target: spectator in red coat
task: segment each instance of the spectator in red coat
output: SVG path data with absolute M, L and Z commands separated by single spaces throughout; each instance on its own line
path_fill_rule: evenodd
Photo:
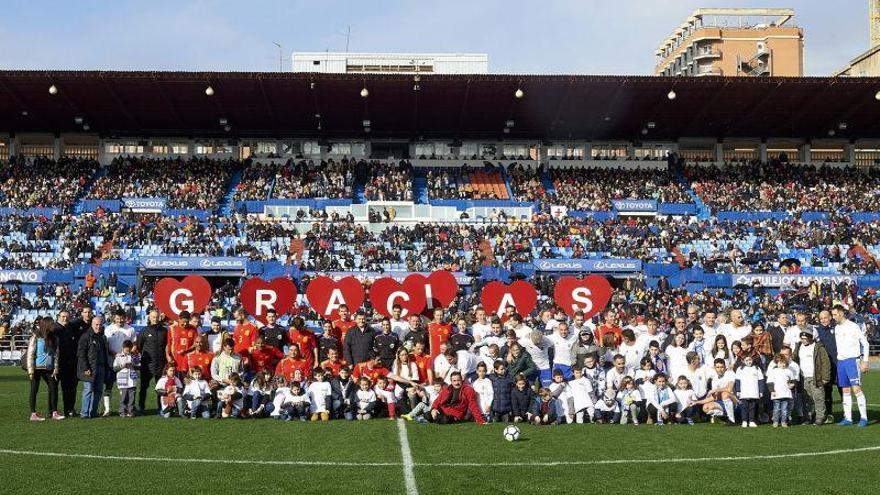
M 450 385 L 443 388 L 439 395 L 433 403 L 431 413 L 431 420 L 436 423 L 445 424 L 466 421 L 468 413 L 479 424 L 485 424 L 477 399 L 476 393 L 472 386 L 464 383 L 460 372 L 456 371 L 450 375 Z

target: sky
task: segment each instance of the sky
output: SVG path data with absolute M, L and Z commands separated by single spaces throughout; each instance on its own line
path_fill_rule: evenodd
M 805 75 L 829 75 L 868 48 L 868 6 L 865 0 L 786 0 L 782 3 L 764 1 L 648 0 L 489 0 L 399 1 L 276 0 L 224 1 L 150 0 L 100 1 L 4 0 L 4 14 L 0 19 L 0 69 L 243 71 L 278 71 L 279 52 L 273 42 L 281 42 L 285 57 L 284 70 L 289 70 L 291 51 L 344 51 L 350 25 L 349 51 L 367 52 L 451 52 L 488 53 L 491 73 L 652 74 L 656 47 L 697 7 L 788 7 L 796 9 L 796 23 L 805 30 Z

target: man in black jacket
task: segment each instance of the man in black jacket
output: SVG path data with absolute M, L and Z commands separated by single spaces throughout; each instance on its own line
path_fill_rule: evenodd
M 148 315 L 148 325 L 138 334 L 136 347 L 141 351 L 140 367 L 139 371 L 140 376 L 138 404 L 139 414 L 144 415 L 146 395 L 152 381 L 157 381 L 161 378 L 166 361 L 165 351 L 167 342 L 167 330 L 162 323 L 158 309 L 152 309 Z M 159 397 L 156 396 L 157 407 L 159 407 Z
M 91 320 L 91 329 L 83 334 L 78 343 L 77 356 L 77 375 L 84 383 L 80 416 L 86 418 L 98 417 L 98 406 L 101 401 L 104 383 L 110 367 L 107 342 L 103 332 L 103 319 L 99 316 L 94 316 Z
M 346 334 L 343 345 L 344 351 L 344 357 L 351 367 L 367 360 L 373 351 L 375 331 L 366 324 L 366 316 L 362 313 L 358 313 L 355 318 L 356 325 Z
M 79 382 L 77 375 L 77 352 L 79 340 L 88 328 L 88 322 L 91 318 L 91 308 L 87 307 L 82 310 L 82 319 L 69 321 L 70 314 L 69 310 L 61 310 L 58 314 L 58 319 L 56 325 L 55 334 L 58 340 L 59 356 L 59 380 L 63 397 L 63 409 L 65 417 L 73 417 L 75 413 L 75 406 L 77 389 Z
M 334 418 L 343 418 L 350 420 L 354 420 L 354 406 L 357 401 L 355 397 L 358 388 L 356 383 L 351 377 L 351 369 L 347 366 L 343 366 L 339 372 L 339 376 L 331 380 L 331 395 L 332 413 Z

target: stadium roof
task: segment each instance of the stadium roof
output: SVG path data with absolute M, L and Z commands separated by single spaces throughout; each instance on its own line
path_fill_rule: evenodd
M 823 138 L 834 128 L 838 138 L 880 138 L 880 102 L 875 97 L 880 89 L 880 78 L 665 78 L 648 76 L 535 75 L 420 75 L 420 81 L 414 81 L 414 75 L 358 75 L 340 74 L 153 72 L 0 71 L 0 130 L 8 132 L 83 132 L 82 122 L 88 124 L 91 132 L 106 136 L 261 137 L 365 137 L 364 120 L 370 120 L 370 138 L 453 138 L 566 140 L 666 140 L 689 137 Z M 225 132 L 219 120 L 227 119 L 232 131 Z M 59 90 L 53 96 L 48 90 L 53 84 Z M 212 97 L 205 94 L 208 85 L 215 91 Z M 524 92 L 522 99 L 515 96 L 517 88 Z M 368 88 L 368 98 L 360 95 L 363 88 Z M 667 98 L 671 89 L 677 97 Z

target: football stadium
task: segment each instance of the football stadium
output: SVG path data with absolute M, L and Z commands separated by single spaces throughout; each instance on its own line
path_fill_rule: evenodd
M 0 493 L 156 493 L 179 489 L 196 493 L 382 493 L 396 494 L 633 492 L 762 493 L 873 493 L 880 484 L 880 330 L 880 1 L 867 2 L 872 48 L 857 57 L 832 43 L 821 53 L 834 55 L 836 72 L 817 73 L 806 40 L 829 22 L 802 1 L 803 11 L 766 7 L 696 8 L 664 4 L 682 24 L 667 24 L 645 49 L 656 63 L 635 75 L 493 71 L 489 53 L 465 52 L 412 51 L 405 38 L 393 39 L 398 51 L 349 51 L 350 26 L 342 50 L 278 52 L 262 70 L 160 70 L 107 60 L 100 69 L 18 67 L 0 66 Z M 846 23 L 865 25 L 864 1 Z M 285 6 L 293 14 L 313 7 Z M 28 53 L 27 42 L 8 49 Z

